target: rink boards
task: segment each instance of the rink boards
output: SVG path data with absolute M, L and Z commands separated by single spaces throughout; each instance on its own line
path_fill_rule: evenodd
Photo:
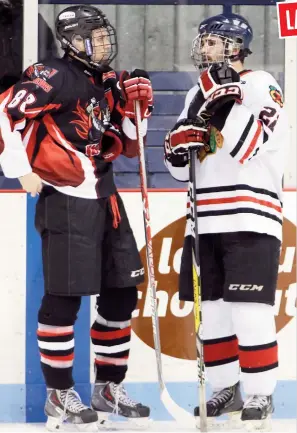
M 36 337 L 37 313 L 43 290 L 43 282 L 39 239 L 34 227 L 34 216 L 35 200 L 20 192 L 9 192 L 0 193 L 1 222 L 0 227 L 0 261 L 1 265 L 0 284 L 2 295 L 0 305 L 0 332 L 1 354 L 0 383 L 0 422 L 40 422 L 44 420 L 43 409 L 45 390 L 40 368 Z M 175 401 L 189 411 L 197 404 L 198 396 L 196 381 L 195 343 L 193 338 L 193 315 L 191 303 L 179 303 L 177 295 L 177 284 L 185 220 L 186 192 L 154 192 L 149 193 L 157 288 L 158 292 L 164 375 L 169 390 Z M 276 410 L 274 415 L 275 419 L 296 418 L 296 267 L 296 192 L 285 192 L 284 207 L 284 244 L 280 262 L 278 287 L 275 309 L 275 314 L 278 333 L 280 367 L 278 385 L 275 395 Z M 152 339 L 149 299 L 144 283 L 139 289 L 139 303 L 133 319 L 133 333 L 131 355 L 126 383 L 133 397 L 151 406 L 153 420 L 168 421 L 172 419 L 160 401 Z M 85 298 L 80 311 L 75 334 L 76 347 L 74 372 L 77 388 L 86 403 L 89 398 L 93 379 L 92 352 L 89 336 L 89 329 L 94 316 L 94 299 Z M 142 205 L 139 192 L 121 192 L 142 257 L 145 259 Z

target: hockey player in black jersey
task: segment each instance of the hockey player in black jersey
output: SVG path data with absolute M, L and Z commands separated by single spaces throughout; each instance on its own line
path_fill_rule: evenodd
M 193 42 L 192 59 L 201 73 L 197 85 L 190 89 L 187 95 L 184 109 L 176 124 L 168 134 L 165 141 L 165 158 L 167 166 L 174 178 L 183 181 L 189 181 L 188 152 L 191 146 L 200 146 L 195 167 L 197 187 L 197 204 L 201 275 L 203 332 L 205 364 L 208 378 L 214 392 L 207 404 L 207 417 L 215 417 L 225 413 L 241 412 L 241 421 L 260 429 L 273 411 L 272 395 L 276 386 L 278 361 L 274 308 L 282 231 L 282 181 L 286 151 L 285 147 L 289 141 L 289 128 L 281 89 L 273 77 L 265 71 L 253 71 L 244 69 L 244 59 L 249 55 L 253 32 L 247 20 L 236 14 L 222 14 L 204 20 L 199 27 L 199 33 Z M 193 223 L 189 210 L 193 198 L 188 195 L 188 218 L 180 272 L 180 300 L 193 301 L 191 253 L 191 235 L 193 231 Z M 242 400 L 239 383 L 240 369 L 246 400 Z M 199 418 L 199 407 L 194 413 Z
M 137 285 L 143 281 L 143 267 L 124 207 L 113 180 L 112 163 L 120 154 L 134 158 L 137 154 L 136 129 L 134 123 L 134 100 L 141 100 L 143 134 L 146 134 L 147 120 L 153 109 L 152 83 L 144 70 L 123 71 L 119 78 L 109 65 L 117 54 L 116 32 L 105 15 L 96 7 L 80 5 L 64 9 L 56 19 L 56 34 L 66 54 L 63 58 L 32 65 L 24 73 L 21 80 L 0 96 L 0 163 L 6 177 L 19 179 L 24 189 L 33 196 L 39 194 L 36 210 L 35 225 L 41 237 L 45 291 L 39 311 L 37 335 L 43 373 L 47 388 L 47 397 L 45 408 L 49 428 L 58 428 L 63 421 L 75 424 L 89 424 L 106 418 L 106 414 L 115 413 L 130 418 L 147 418 L 150 412 L 149 408 L 130 399 L 122 384 L 127 370 L 131 333 L 131 317 L 137 301 Z M 97 316 L 91 328 L 91 338 L 94 346 L 96 380 L 90 408 L 82 403 L 74 388 L 72 373 L 74 357 L 74 327 L 82 296 L 98 295 L 97 300 Z

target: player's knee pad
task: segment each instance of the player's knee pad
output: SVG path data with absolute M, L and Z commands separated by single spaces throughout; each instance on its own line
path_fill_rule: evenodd
M 117 288 L 107 289 L 103 291 L 97 299 L 97 309 L 98 313 L 106 320 L 111 321 L 123 321 L 130 320 L 133 312 L 137 304 L 138 294 L 136 287 L 128 287 L 126 288 Z
M 41 305 L 38 314 L 38 322 L 46 325 L 59 326 L 69 326 L 74 325 L 80 307 L 81 301 L 81 296 L 59 296 L 48 294 L 44 294 Z

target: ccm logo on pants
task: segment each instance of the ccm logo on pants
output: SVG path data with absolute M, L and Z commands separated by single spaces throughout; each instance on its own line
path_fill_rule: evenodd
M 135 277 L 142 275 L 144 275 L 144 268 L 140 268 L 142 269 L 136 270 L 131 272 L 131 276 L 132 278 Z
M 263 285 L 257 286 L 259 285 L 246 285 L 234 284 L 230 284 L 229 286 L 229 290 L 233 290 L 248 291 L 262 291 L 262 290 L 264 286 Z

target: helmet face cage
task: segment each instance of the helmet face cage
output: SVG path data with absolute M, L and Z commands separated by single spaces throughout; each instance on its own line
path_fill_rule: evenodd
M 207 68 L 212 64 L 217 63 L 229 63 L 233 61 L 241 59 L 240 53 L 243 48 L 243 42 L 241 38 L 237 37 L 229 37 L 213 33 L 201 33 L 192 41 L 191 58 L 195 67 L 199 70 Z
M 117 41 L 115 29 L 111 25 L 107 25 L 109 26 L 99 28 L 92 30 L 90 37 L 84 39 L 86 54 L 90 59 L 90 63 L 95 65 L 109 65 L 116 56 L 117 54 Z

